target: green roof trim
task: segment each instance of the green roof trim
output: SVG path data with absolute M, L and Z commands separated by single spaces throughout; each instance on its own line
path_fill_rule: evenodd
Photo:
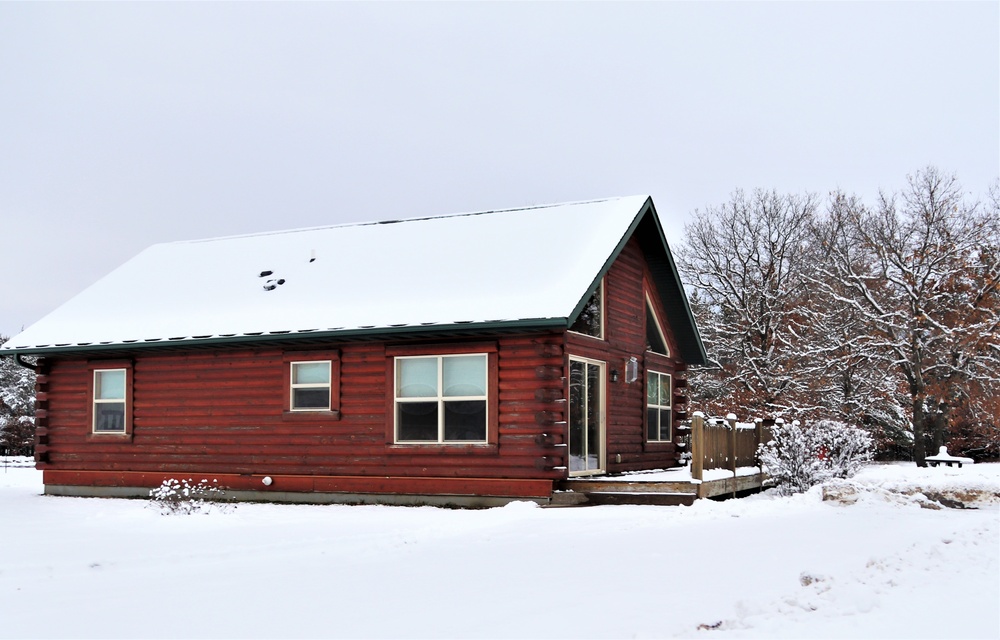
M 506 321 L 468 322 L 449 324 L 363 328 L 356 329 L 272 333 L 256 335 L 218 336 L 201 338 L 164 339 L 108 343 L 61 345 L 0 349 L 0 356 L 35 355 L 39 356 L 61 354 L 143 350 L 161 348 L 187 348 L 247 344 L 289 343 L 311 341 L 357 340 L 361 339 L 398 336 L 432 336 L 444 334 L 496 332 L 559 329 L 566 328 L 565 318 L 541 318 Z
M 643 216 L 637 228 L 639 240 L 647 259 L 655 284 L 668 316 L 667 320 L 670 324 L 684 360 L 689 364 L 704 365 L 708 363 L 707 354 L 670 248 L 651 199 L 648 214 Z M 657 249 L 662 250 L 662 254 L 657 253 Z

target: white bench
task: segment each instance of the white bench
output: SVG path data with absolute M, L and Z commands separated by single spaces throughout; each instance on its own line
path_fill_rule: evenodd
M 942 464 L 945 464 L 950 467 L 956 464 L 960 468 L 965 464 L 973 464 L 974 460 L 970 458 L 949 455 L 945 446 L 941 446 L 937 455 L 924 457 L 929 466 L 935 467 Z

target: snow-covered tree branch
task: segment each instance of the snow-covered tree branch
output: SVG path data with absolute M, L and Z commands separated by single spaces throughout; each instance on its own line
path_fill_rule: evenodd
M 677 262 L 692 290 L 691 300 L 714 367 L 691 374 L 694 401 L 710 413 L 783 414 L 812 419 L 827 418 L 865 426 L 887 447 L 889 442 L 910 444 L 918 464 L 961 424 L 976 424 L 990 446 L 999 449 L 997 402 L 990 402 L 1000 391 L 1000 187 L 994 185 L 986 201 L 968 199 L 956 178 L 929 167 L 909 177 L 906 188 L 897 193 L 883 193 L 872 206 L 845 192 L 832 192 L 825 214 L 818 213 L 817 198 L 758 191 L 749 196 L 738 190 L 726 204 L 695 213 Z

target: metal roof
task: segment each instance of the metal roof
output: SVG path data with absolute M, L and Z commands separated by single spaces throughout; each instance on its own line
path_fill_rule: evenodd
M 0 353 L 40 354 L 193 344 L 279 340 L 348 338 L 366 335 L 570 326 L 594 288 L 634 233 L 643 247 L 685 362 L 704 362 L 704 350 L 651 199 L 644 195 L 618 198 L 504 210 L 296 230 L 153 245 L 0 347 Z

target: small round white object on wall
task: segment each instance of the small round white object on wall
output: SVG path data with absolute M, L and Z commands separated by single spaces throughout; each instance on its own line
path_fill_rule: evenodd
M 269 476 L 267 476 L 262 479 L 262 483 L 266 486 L 270 486 L 273 482 L 272 478 Z

